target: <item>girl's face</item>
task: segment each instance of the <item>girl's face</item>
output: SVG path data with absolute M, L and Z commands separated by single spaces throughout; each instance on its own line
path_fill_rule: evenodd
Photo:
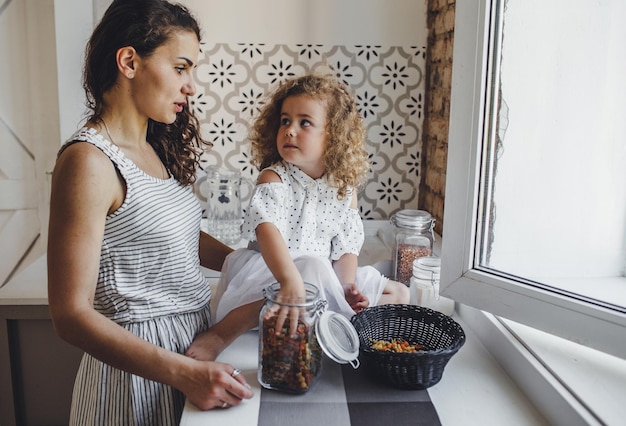
M 324 175 L 323 157 L 327 143 L 326 124 L 326 106 L 325 101 L 304 94 L 288 96 L 283 102 L 281 110 L 281 120 L 276 139 L 278 151 L 282 159 L 298 167 L 309 176 L 316 179 Z
M 139 58 L 135 77 L 131 86 L 132 96 L 138 110 L 153 120 L 168 124 L 173 123 L 176 119 L 176 114 L 181 112 L 187 103 L 187 97 L 195 94 L 196 88 L 193 75 L 193 69 L 196 64 L 199 50 L 199 42 L 194 32 L 187 31 L 179 31 L 173 33 L 168 41 L 159 47 L 149 57 Z

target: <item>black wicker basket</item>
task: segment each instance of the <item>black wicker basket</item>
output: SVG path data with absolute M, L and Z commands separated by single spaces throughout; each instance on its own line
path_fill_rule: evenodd
M 412 305 L 382 305 L 368 308 L 353 316 L 351 320 L 359 336 L 361 360 L 365 369 L 373 373 L 375 377 L 394 387 L 402 389 L 427 389 L 441 380 L 444 368 L 450 359 L 465 343 L 465 334 L 460 325 L 449 316 L 428 308 Z M 372 340 L 402 339 L 414 344 L 424 345 L 424 351 L 415 353 L 400 353 L 371 349 Z

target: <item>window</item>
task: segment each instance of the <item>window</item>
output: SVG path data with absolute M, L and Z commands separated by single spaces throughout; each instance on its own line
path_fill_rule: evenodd
M 442 294 L 463 303 L 626 359 L 626 229 L 626 97 L 626 81 L 621 72 L 626 65 L 626 51 L 622 47 L 626 29 L 620 22 L 626 15 L 626 4 L 620 0 L 593 1 L 542 1 L 471 0 L 457 2 L 446 196 L 442 253 Z

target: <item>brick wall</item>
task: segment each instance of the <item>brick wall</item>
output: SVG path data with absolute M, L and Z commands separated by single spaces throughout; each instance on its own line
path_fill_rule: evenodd
M 427 23 L 429 30 L 426 64 L 425 111 L 423 136 L 422 161 L 422 179 L 420 183 L 419 198 L 419 208 L 430 212 L 436 218 L 435 229 L 439 234 L 443 234 L 443 223 L 448 137 L 448 126 L 450 107 L 451 79 L 454 32 L 455 6 L 456 0 L 428 0 L 428 12 Z

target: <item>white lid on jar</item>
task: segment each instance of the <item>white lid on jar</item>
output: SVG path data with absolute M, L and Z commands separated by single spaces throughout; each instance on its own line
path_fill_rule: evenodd
M 358 335 L 354 327 L 348 319 L 337 313 L 330 311 L 325 311 L 321 315 L 315 325 L 318 342 L 325 354 L 335 362 L 343 364 L 350 363 L 355 370 L 360 364 L 358 358 L 360 345 Z
M 426 256 L 417 258 L 413 262 L 413 276 L 429 280 L 434 278 L 434 279 L 438 280 L 440 276 L 441 259 L 436 256 Z
M 403 209 L 397 212 L 392 216 L 391 221 L 394 225 L 404 228 L 412 228 L 427 229 L 432 227 L 434 221 L 432 215 L 428 212 L 424 210 Z

